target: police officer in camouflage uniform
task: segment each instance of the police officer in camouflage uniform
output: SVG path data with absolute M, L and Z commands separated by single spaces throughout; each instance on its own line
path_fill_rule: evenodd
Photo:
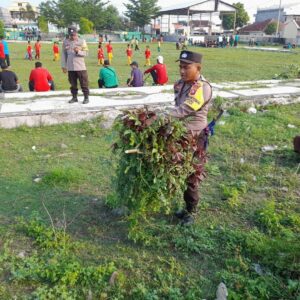
M 193 166 L 196 171 L 187 178 L 187 188 L 184 194 L 184 199 L 186 204 L 186 208 L 175 213 L 176 216 L 181 219 L 183 225 L 191 225 L 194 221 L 193 215 L 196 211 L 197 205 L 199 201 L 199 191 L 198 191 L 200 183 L 204 178 L 204 167 L 206 160 L 206 148 L 208 133 L 208 128 L 207 117 L 209 105 L 208 105 L 212 97 L 212 87 L 204 78 L 201 74 L 202 55 L 201 54 L 189 51 L 181 51 L 179 59 L 180 64 L 179 66 L 181 79 L 175 83 L 174 87 L 175 97 L 175 108 L 170 112 L 171 116 L 178 118 L 184 121 L 188 131 L 188 135 L 187 139 L 189 140 L 189 136 L 197 139 L 197 144 L 194 155 L 194 159 Z
M 89 101 L 89 97 L 88 76 L 86 67 L 84 57 L 87 56 L 88 48 L 85 40 L 79 38 L 77 32 L 77 28 L 74 26 L 70 26 L 68 29 L 68 37 L 63 41 L 62 50 L 61 66 L 64 73 L 68 73 L 68 79 L 71 85 L 70 89 L 72 94 L 72 99 L 68 102 L 71 103 L 78 102 L 77 93 L 78 95 L 78 79 L 84 96 L 83 104 L 87 104 Z

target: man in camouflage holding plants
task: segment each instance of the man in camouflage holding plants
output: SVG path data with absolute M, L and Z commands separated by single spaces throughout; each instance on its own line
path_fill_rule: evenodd
M 209 131 L 207 125 L 208 104 L 212 97 L 212 90 L 211 86 L 204 78 L 201 74 L 202 55 L 191 51 L 181 51 L 179 59 L 179 66 L 181 79 L 175 83 L 174 87 L 175 97 L 175 107 L 170 113 L 172 117 L 178 118 L 184 121 L 188 131 L 187 140 L 191 143 L 197 141 L 194 147 L 194 153 L 193 168 L 196 171 L 187 178 L 187 188 L 184 194 L 184 200 L 186 204 L 186 208 L 175 213 L 175 216 L 182 220 L 182 225 L 190 225 L 194 223 L 194 219 L 193 215 L 196 211 L 199 200 L 199 186 L 204 177 L 204 166 L 207 159 L 206 152 L 207 139 Z

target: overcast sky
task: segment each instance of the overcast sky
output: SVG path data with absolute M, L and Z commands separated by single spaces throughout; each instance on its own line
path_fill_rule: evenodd
M 223 0 L 226 2 L 231 4 L 235 2 L 239 2 L 244 3 L 244 5 L 251 19 L 252 21 L 253 19 L 253 14 L 256 12 L 257 8 L 267 7 L 275 5 L 279 5 L 280 0 L 227 0 Z M 178 4 L 186 2 L 191 2 L 193 1 L 179 0 L 159 0 L 158 3 L 161 7 L 167 7 Z M 110 0 L 111 4 L 115 5 L 121 13 L 125 10 L 123 3 L 127 1 L 125 0 Z M 292 3 L 296 4 L 299 3 L 299 0 L 282 0 L 282 6 L 287 5 Z M 0 6 L 5 7 L 9 6 L 13 1 L 7 0 L 0 0 Z M 38 5 L 38 4 L 43 1 L 37 0 L 27 0 L 34 5 Z M 196 3 L 197 0 L 195 0 Z M 201 0 L 199 0 L 200 3 Z

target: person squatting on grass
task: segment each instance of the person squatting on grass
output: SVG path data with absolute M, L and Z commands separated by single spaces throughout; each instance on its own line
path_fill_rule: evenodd
M 62 50 L 61 66 L 64 73 L 68 73 L 68 79 L 71 85 L 70 90 L 71 90 L 72 98 L 68 103 L 74 103 L 79 101 L 77 97 L 78 93 L 78 81 L 79 81 L 84 97 L 83 104 L 89 103 L 89 88 L 88 75 L 84 59 L 88 52 L 88 48 L 85 39 L 79 39 L 77 32 L 77 28 L 74 26 L 69 26 L 68 31 L 69 37 L 63 41 Z
M 144 72 L 144 75 L 150 73 L 152 77 L 154 86 L 155 85 L 163 85 L 167 83 L 168 81 L 168 77 L 166 65 L 162 62 L 164 61 L 163 56 L 158 56 L 157 59 L 157 64 L 148 69 Z
M 186 204 L 186 209 L 179 210 L 175 214 L 181 221 L 183 225 L 190 225 L 194 223 L 194 219 L 193 215 L 196 211 L 199 200 L 199 186 L 204 178 L 204 166 L 207 160 L 206 151 L 206 147 L 208 140 L 208 125 L 207 121 L 208 105 L 212 97 L 212 90 L 211 86 L 204 78 L 201 74 L 202 55 L 191 51 L 182 51 L 179 58 L 180 65 L 179 66 L 181 79 L 175 83 L 174 87 L 175 99 L 175 107 L 170 113 L 171 117 L 177 118 L 184 121 L 188 131 L 187 136 L 187 140 L 189 140 L 188 136 L 196 137 L 198 141 L 196 147 L 194 154 L 193 164 L 195 172 L 187 178 L 187 188 L 184 194 L 184 200 Z
M 1 66 L 2 72 L 0 72 L 0 92 L 3 93 L 10 93 L 19 92 L 23 91 L 22 87 L 19 82 L 18 78 L 16 74 L 10 70 L 8 70 L 8 66 L 4 63 L 3 62 Z
M 54 85 L 53 77 L 52 76 L 47 69 L 42 67 L 42 63 L 40 62 L 36 62 L 35 65 L 35 69 L 32 70 L 29 77 L 29 89 L 30 91 L 43 92 L 51 90 L 54 91 L 55 88 Z
M 99 88 L 114 88 L 118 87 L 118 80 L 115 69 L 111 67 L 110 66 L 109 60 L 105 59 L 107 60 L 104 60 L 104 64 L 103 68 L 100 69 L 98 83 Z
M 140 87 L 144 85 L 143 78 L 143 74 L 138 67 L 138 63 L 135 61 L 133 61 L 130 65 L 132 69 L 131 73 L 131 77 L 127 80 L 127 85 L 130 87 Z

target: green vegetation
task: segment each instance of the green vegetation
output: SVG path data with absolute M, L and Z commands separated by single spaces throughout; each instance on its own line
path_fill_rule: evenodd
M 101 119 L 73 125 L 64 125 L 36 128 L 21 127 L 13 130 L 0 129 L 0 299 L 181 299 L 215 299 L 216 286 L 223 280 L 229 291 L 229 299 L 280 299 L 291 300 L 300 298 L 300 260 L 299 155 L 292 151 L 292 138 L 297 134 L 300 127 L 300 104 L 281 107 L 271 106 L 258 111 L 256 115 L 247 114 L 237 108 L 231 108 L 229 117 L 224 117 L 225 124 L 217 126 L 215 136 L 210 139 L 210 159 L 207 166 L 208 176 L 201 186 L 201 201 L 195 226 L 188 228 L 181 227 L 171 215 L 152 213 L 145 222 L 140 222 L 135 234 L 135 242 L 128 238 L 128 219 L 119 216 L 104 204 L 112 191 L 111 179 L 115 176 L 117 160 L 110 147 L 117 139 L 116 132 L 101 129 Z M 266 145 L 278 145 L 277 150 L 264 153 L 260 148 Z M 297 128 L 289 128 L 287 124 L 293 124 Z M 219 98 L 216 106 L 222 105 Z
M 2 20 L 0 20 L 0 36 L 6 37 L 5 36 L 4 29 L 4 22 L 3 24 Z
M 189 47 L 189 49 L 203 53 L 204 57 L 203 68 L 203 73 L 207 80 L 214 82 L 272 79 L 274 75 L 282 72 L 285 65 L 297 64 L 299 59 L 298 54 L 280 53 L 274 53 L 250 51 L 243 49 L 210 49 L 194 47 Z M 24 60 L 26 49 L 26 43 L 16 43 L 10 44 L 12 69 L 17 74 L 26 91 L 30 71 L 34 66 L 34 62 Z M 42 43 L 41 60 L 44 66 L 49 69 L 54 78 L 57 90 L 69 90 L 69 85 L 66 74 L 63 74 L 60 67 L 60 62 L 53 62 L 52 45 Z M 114 51 L 113 65 L 119 77 L 120 86 L 126 86 L 126 81 L 130 74 L 130 67 L 127 66 L 126 49 L 126 44 L 117 43 L 113 43 Z M 178 59 L 179 52 L 175 50 L 175 44 L 171 43 L 163 43 L 161 47 L 161 51 L 160 55 L 164 56 L 167 65 L 169 76 L 169 83 L 172 84 L 179 78 L 178 71 L 178 66 L 175 60 Z M 98 87 L 97 83 L 99 70 L 99 66 L 97 66 L 97 44 L 89 44 L 89 55 L 86 60 L 89 76 L 90 85 L 93 89 Z M 134 52 L 133 59 L 138 62 L 141 70 L 145 70 L 144 63 L 144 51 L 147 44 L 140 42 L 140 47 L 141 51 Z M 151 61 L 154 65 L 157 54 L 157 43 L 149 44 L 152 52 L 152 57 Z M 149 77 L 145 83 L 151 85 L 152 83 Z
M 158 1 L 159 0 L 129 0 L 129 3 L 123 4 L 126 8 L 126 10 L 125 14 L 136 26 L 140 26 L 142 30 L 144 30 L 144 26 L 151 23 L 151 21 L 152 17 L 158 14 L 161 8 L 157 5 Z
M 93 23 L 94 29 L 98 30 L 125 30 L 126 28 L 119 13 L 117 8 L 112 5 L 106 5 L 109 3 L 101 0 L 63 0 L 53 1 L 47 0 L 40 3 L 39 7 L 41 16 L 42 16 L 48 21 L 58 26 L 58 27 L 65 28 L 69 26 L 74 23 L 76 24 L 80 23 L 80 18 L 83 16 L 88 20 Z M 83 31 L 87 33 L 89 32 Z
M 250 19 L 248 14 L 246 10 L 245 9 L 244 4 L 240 2 L 239 2 L 231 4 L 237 8 L 236 15 L 236 23 L 234 24 L 234 14 L 224 14 L 222 17 L 222 24 L 223 28 L 227 30 L 234 29 L 234 25 L 235 25 L 235 28 L 240 28 L 244 26 L 248 23 Z
M 275 74 L 274 77 L 276 79 L 289 79 L 300 78 L 300 66 L 296 64 L 292 64 L 284 67 L 283 71 L 279 74 Z
M 83 34 L 89 34 L 93 32 L 94 25 L 93 22 L 92 22 L 87 19 L 83 17 L 81 17 L 79 23 L 80 29 L 80 33 Z
M 269 24 L 268 24 L 265 30 L 265 33 L 268 35 L 272 35 L 276 33 L 277 27 L 277 22 L 273 22 Z
M 38 26 L 41 32 L 48 33 L 48 31 L 49 33 L 48 22 L 44 16 L 39 16 L 38 19 Z
M 186 189 L 186 178 L 194 171 L 201 171 L 201 163 L 197 162 L 193 157 L 194 148 L 190 145 L 196 145 L 197 140 L 190 137 L 186 139 L 186 130 L 184 126 L 180 121 L 172 120 L 158 115 L 154 112 L 147 109 L 139 109 L 126 112 L 115 121 L 114 130 L 119 133 L 119 137 L 113 146 L 117 161 L 116 177 L 112 181 L 114 184 L 113 193 L 107 202 L 113 207 L 127 207 L 130 213 L 131 227 L 130 237 L 133 237 L 132 232 L 139 231 L 139 218 L 144 223 L 148 216 L 158 212 L 169 214 L 176 209 L 176 204 L 182 199 L 184 190 Z M 206 159 L 204 155 L 202 159 Z

